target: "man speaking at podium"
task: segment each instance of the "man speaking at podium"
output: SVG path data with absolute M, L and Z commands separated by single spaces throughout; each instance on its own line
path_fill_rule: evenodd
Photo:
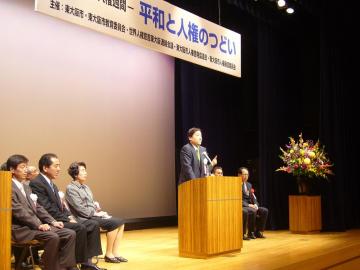
M 183 146 L 180 153 L 180 163 L 181 167 L 179 179 L 179 184 L 180 184 L 191 179 L 204 177 L 209 175 L 212 169 L 217 163 L 217 155 L 212 161 L 209 157 L 206 151 L 206 148 L 201 146 L 202 140 L 202 134 L 199 128 L 194 127 L 188 130 L 187 136 L 188 134 L 189 143 Z

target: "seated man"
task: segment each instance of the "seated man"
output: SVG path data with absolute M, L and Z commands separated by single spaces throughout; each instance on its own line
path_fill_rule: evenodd
M 260 207 L 255 196 L 252 192 L 252 185 L 248 181 L 249 176 L 249 172 L 247 168 L 241 167 L 238 171 L 238 176 L 241 176 L 243 181 L 242 190 L 242 202 L 243 210 L 248 212 L 248 232 L 247 236 L 252 239 L 261 238 L 265 238 L 262 232 L 264 231 L 267 219 L 268 213 L 268 209 L 264 207 Z
M 12 236 L 13 240 L 20 243 L 30 241 L 35 239 L 44 242 L 44 252 L 42 256 L 42 260 L 44 265 L 44 269 L 48 270 L 71 269 L 75 266 L 75 234 L 73 230 L 64 228 L 63 223 L 55 220 L 41 205 L 37 203 L 36 197 L 28 186 L 23 184 L 26 177 L 26 172 L 28 160 L 24 155 L 12 155 L 7 161 L 7 167 L 12 174 Z
M 35 179 L 39 174 L 39 170 L 34 166 L 28 166 L 27 169 L 26 184 L 29 184 L 31 180 Z
M 6 161 L 4 164 L 3 162 L 0 166 L 0 171 L 8 171 Z
M 215 166 L 213 169 L 213 174 L 211 175 L 216 176 L 223 176 L 223 171 L 222 167 L 218 166 Z
M 69 211 L 62 205 L 59 195 L 59 191 L 57 187 L 53 182 L 59 175 L 60 171 L 60 162 L 58 158 L 55 154 L 44 154 L 39 161 L 39 166 L 40 174 L 33 180 L 31 180 L 30 185 L 33 191 L 38 197 L 39 203 L 56 219 L 63 222 L 64 226 L 65 227 L 76 231 L 76 247 L 75 252 L 76 262 L 82 264 L 81 269 L 92 270 L 97 270 L 101 269 L 91 262 L 92 257 L 102 254 L 99 224 L 93 220 L 77 221 Z

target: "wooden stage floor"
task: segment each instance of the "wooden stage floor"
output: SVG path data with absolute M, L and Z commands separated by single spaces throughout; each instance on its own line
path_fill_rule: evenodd
M 199 259 L 183 258 L 178 256 L 178 239 L 176 227 L 129 231 L 125 231 L 122 248 L 122 255 L 128 259 L 127 263 L 114 264 L 106 263 L 100 259 L 99 266 L 112 270 L 172 270 L 176 269 L 197 270 L 231 270 L 244 269 L 248 270 L 257 269 L 330 269 L 334 270 L 347 269 L 360 269 L 360 230 L 352 230 L 345 232 L 310 234 L 305 235 L 293 234 L 288 231 L 265 231 L 266 239 L 260 239 L 244 241 L 242 252 L 223 255 L 207 259 Z M 105 235 L 102 235 L 102 243 L 105 248 Z

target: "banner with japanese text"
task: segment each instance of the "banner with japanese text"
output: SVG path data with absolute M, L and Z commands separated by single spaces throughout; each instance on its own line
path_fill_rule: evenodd
M 101 32 L 137 45 L 141 46 L 209 68 L 241 78 L 241 38 L 239 34 L 195 15 L 164 1 L 154 0 L 35 0 L 35 10 L 54 17 Z

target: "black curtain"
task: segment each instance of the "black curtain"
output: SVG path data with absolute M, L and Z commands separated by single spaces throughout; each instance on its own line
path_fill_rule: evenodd
M 358 141 L 357 136 L 352 127 L 355 125 L 356 103 L 354 96 L 356 73 L 349 65 L 356 47 L 351 43 L 351 35 L 346 36 L 344 27 L 349 27 L 351 20 L 343 14 L 341 18 L 346 21 L 336 25 L 334 33 L 334 15 L 340 7 L 324 5 L 318 9 L 311 9 L 307 7 L 295 17 L 284 17 L 269 7 L 253 6 L 255 1 L 221 1 L 222 26 L 242 34 L 242 78 L 236 78 L 176 59 L 175 109 L 176 113 L 176 181 L 179 171 L 179 152 L 183 144 L 187 143 L 186 131 L 194 125 L 203 129 L 203 145 L 207 146 L 210 156 L 217 154 L 219 163 L 224 169 L 225 175 L 236 175 L 239 166 L 249 166 L 251 178 L 261 203 L 270 209 L 268 229 L 288 229 L 288 195 L 296 192 L 296 181 L 291 175 L 275 171 L 281 164 L 279 147 L 288 143 L 288 136 L 297 137 L 301 131 L 306 139 L 320 139 L 334 164 L 335 175 L 328 181 L 319 181 L 317 186 L 322 196 L 323 230 L 343 230 L 349 228 L 359 227 L 359 182 L 356 177 Z M 172 2 L 177 5 L 218 24 L 218 1 L 197 1 L 196 5 Z M 332 35 L 338 35 L 335 43 Z
M 359 213 L 360 205 L 359 195 L 360 189 L 359 179 L 357 171 L 359 159 L 359 131 L 356 131 L 357 99 L 355 99 L 358 74 L 358 53 L 359 47 L 354 38 L 356 17 L 354 11 L 338 4 L 325 1 L 321 10 L 320 55 L 320 101 L 319 105 L 320 111 L 320 139 L 324 142 L 335 165 L 334 169 L 335 175 L 330 178 L 330 182 L 323 185 L 322 189 L 323 193 L 322 207 L 323 211 L 323 222 L 325 229 L 334 230 L 343 230 L 360 226 L 360 217 Z
M 280 167 L 281 163 L 278 157 L 279 153 L 279 146 L 285 145 L 288 141 L 288 136 L 296 136 L 300 132 L 304 132 L 303 127 L 302 107 L 303 101 L 301 90 L 301 86 L 295 82 L 300 80 L 296 77 L 299 73 L 297 48 L 295 46 L 297 44 L 282 33 L 272 29 L 267 23 L 259 23 L 258 26 L 258 88 L 259 134 L 258 132 L 259 154 L 259 164 L 261 195 L 261 202 L 270 209 L 269 222 L 270 228 L 277 229 L 287 228 L 288 224 L 288 205 L 287 201 L 292 182 L 291 177 L 275 172 L 276 168 Z
M 279 146 L 284 147 L 289 141 L 290 136 L 296 139 L 301 132 L 305 139 L 316 139 L 318 135 L 318 121 L 319 81 L 318 77 L 319 71 L 319 59 L 318 18 L 311 14 L 303 14 L 291 20 L 283 17 L 283 14 L 272 15 L 268 12 L 260 11 L 254 14 L 257 18 L 258 53 L 257 72 L 258 90 L 259 131 L 258 135 L 259 153 L 259 176 L 261 201 L 270 209 L 268 226 L 272 229 L 288 229 L 288 195 L 298 192 L 294 176 L 274 171 L 281 166 L 282 162 L 279 157 L 280 151 Z

